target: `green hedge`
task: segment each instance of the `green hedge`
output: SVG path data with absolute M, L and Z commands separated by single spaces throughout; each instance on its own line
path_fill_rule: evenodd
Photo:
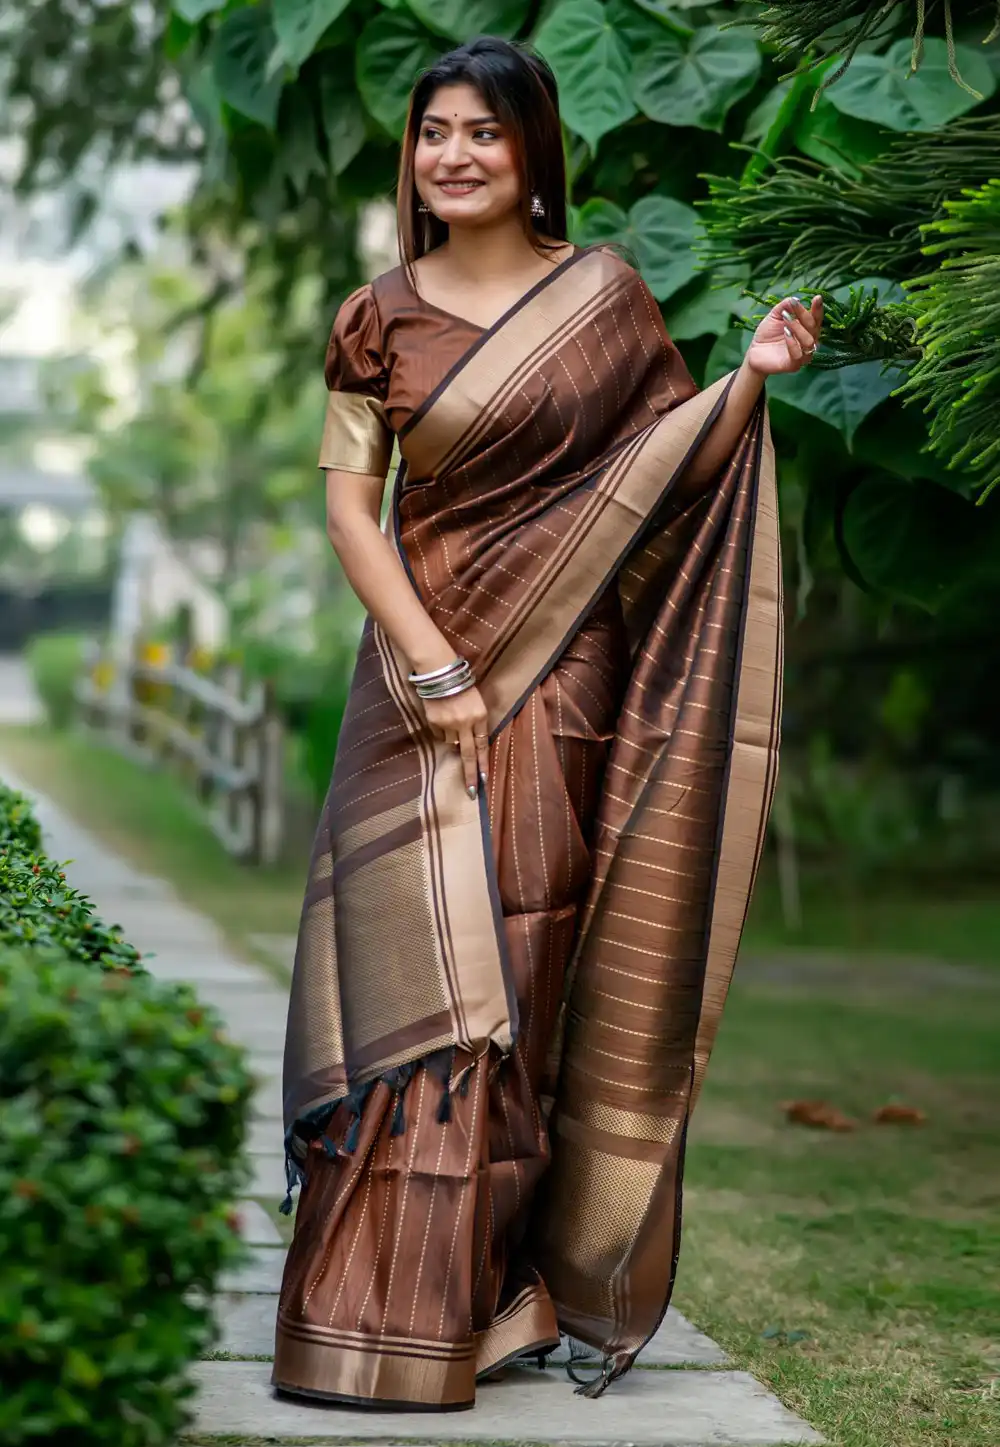
M 18 796 L 0 789 L 0 899 L 0 1178 L 0 1440 L 8 1447 L 168 1447 L 186 1423 L 190 1363 L 216 1340 L 210 1302 L 221 1270 L 238 1262 L 243 1250 L 232 1204 L 246 1184 L 244 1141 L 253 1083 L 240 1052 L 189 988 L 158 981 L 142 969 L 135 951 L 95 918 L 89 900 L 67 887 L 57 867 L 36 852 L 38 827 Z
M 74 711 L 74 689 L 80 670 L 85 636 L 74 631 L 41 635 L 31 641 L 26 650 L 26 655 L 37 693 L 43 704 L 49 721 L 55 728 L 64 729 L 70 725 Z
M 59 949 L 70 959 L 112 967 L 139 968 L 139 954 L 123 937 L 120 927 L 107 925 L 96 916 L 91 899 L 68 884 L 64 870 L 41 851 L 41 831 L 27 801 L 19 794 L 0 783 L 0 944 L 25 945 Z

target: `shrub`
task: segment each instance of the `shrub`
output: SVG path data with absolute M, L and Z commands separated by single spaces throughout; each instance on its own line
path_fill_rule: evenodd
M 0 948 L 0 1380 L 0 1439 L 10 1447 L 42 1443 L 53 1447 L 168 1447 L 187 1421 L 188 1363 L 215 1341 L 210 1301 L 220 1270 L 238 1262 L 242 1250 L 230 1205 L 245 1182 L 242 1148 L 252 1084 L 237 1047 L 229 1043 L 190 989 L 119 970 L 89 970 L 55 950 Z
M 59 948 L 68 959 L 113 968 L 140 968 L 140 957 L 135 948 L 124 940 L 119 926 L 106 924 L 95 914 L 93 904 L 88 897 L 69 885 L 61 867 L 41 853 L 27 851 L 15 842 L 8 846 L 0 841 L 0 944 L 24 944 L 45 948 Z
M 65 632 L 40 635 L 28 645 L 26 653 L 36 690 L 44 706 L 51 726 L 64 730 L 71 724 L 74 712 L 74 687 L 81 665 L 84 637 L 78 633 Z
M 11 847 L 32 851 L 40 851 L 42 846 L 42 835 L 40 826 L 26 798 L 0 781 L 0 853 Z

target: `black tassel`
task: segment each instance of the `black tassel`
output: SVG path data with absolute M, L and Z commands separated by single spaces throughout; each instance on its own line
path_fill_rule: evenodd
M 470 1080 L 472 1073 L 471 1067 L 463 1075 L 458 1087 L 459 1094 L 463 1100 L 467 1098 Z
M 391 1128 L 391 1135 L 395 1137 L 403 1135 L 406 1127 L 402 1091 L 397 1091 L 396 1095 L 396 1099 Z
M 344 1142 L 344 1149 L 347 1154 L 353 1154 L 358 1147 L 360 1135 L 361 1117 L 360 1113 L 353 1118 Z
M 336 1159 L 339 1153 L 337 1147 L 328 1135 L 324 1134 L 321 1138 L 321 1144 L 328 1158 L 332 1159 Z
M 451 1096 L 449 1088 L 446 1082 L 444 1090 L 436 1115 L 437 1123 L 444 1124 L 450 1122 L 452 1115 Z

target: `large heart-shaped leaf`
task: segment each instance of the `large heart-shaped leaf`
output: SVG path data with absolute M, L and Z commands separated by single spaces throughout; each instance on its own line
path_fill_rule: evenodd
M 226 4 L 226 0 L 173 0 L 172 10 L 183 19 L 193 24 L 210 14 L 222 8 Z
M 729 109 L 752 89 L 761 69 L 761 54 L 754 40 L 743 30 L 723 30 L 714 26 L 702 26 L 689 33 L 668 28 L 624 0 L 611 0 L 607 16 L 625 42 L 631 59 L 631 93 L 640 110 L 651 119 L 674 126 L 691 126 L 720 131 Z
M 428 29 L 448 39 L 464 41 L 476 36 L 488 34 L 509 38 L 514 36 L 524 21 L 530 7 L 529 0 L 407 0 L 408 7 L 424 24 Z
M 611 24 L 604 8 L 597 0 L 562 0 L 534 36 L 534 45 L 553 68 L 559 84 L 562 116 L 568 127 L 595 149 L 600 138 L 635 115 L 637 108 L 629 93 L 629 59 L 623 41 Z
M 224 20 L 212 42 L 213 71 L 220 95 L 233 109 L 270 129 L 274 128 L 283 82 L 281 74 L 270 74 L 269 63 L 277 43 L 268 11 L 265 7 L 252 7 L 233 12 Z
M 720 287 L 714 286 L 712 277 L 706 277 L 691 295 L 685 294 L 685 300 L 675 298 L 674 303 L 665 313 L 665 324 L 674 341 L 682 341 L 725 332 L 733 315 L 742 313 L 755 304 L 744 296 L 742 283 Z
M 873 160 L 885 150 L 892 137 L 872 124 L 838 110 L 825 93 L 820 98 L 814 110 L 804 109 L 797 118 L 792 134 L 796 147 L 807 156 L 845 174 L 858 176 L 858 167 Z
M 929 483 L 909 483 L 878 475 L 855 486 L 845 502 L 840 520 L 842 545 L 867 584 L 892 597 L 935 613 L 968 583 L 970 572 L 978 571 L 982 563 L 982 519 L 974 505 L 949 490 Z
M 388 12 L 379 15 L 366 26 L 359 39 L 356 52 L 356 74 L 358 89 L 369 112 L 394 136 L 401 137 L 405 125 L 410 94 L 419 73 L 433 64 L 445 50 L 413 17 L 402 13 Z
M 956 84 L 949 73 L 946 41 L 932 37 L 925 41 L 923 59 L 916 73 L 910 71 L 911 42 L 906 38 L 895 43 L 882 55 L 856 55 L 845 75 L 825 92 L 833 106 L 843 113 L 898 131 L 934 131 L 976 106 L 977 98 Z M 965 82 L 985 98 L 993 94 L 997 81 L 987 60 L 969 46 L 957 45 L 956 62 Z
M 671 296 L 692 279 L 699 269 L 693 247 L 699 223 L 693 208 L 671 198 L 654 194 L 641 198 L 627 215 L 621 208 L 603 198 L 594 198 L 582 207 L 578 216 L 576 238 L 581 246 L 612 241 L 622 245 L 635 256 L 642 274 L 653 295 L 661 301 Z
M 337 177 L 345 170 L 359 153 L 365 141 L 366 129 L 364 111 L 357 93 L 349 82 L 349 72 L 345 66 L 332 66 L 322 75 L 320 91 L 322 120 L 327 139 L 331 169 Z
M 272 0 L 274 29 L 285 57 L 292 65 L 298 67 L 312 54 L 319 40 L 328 28 L 346 9 L 351 0 Z
M 767 395 L 811 416 L 829 423 L 841 432 L 849 446 L 860 423 L 874 408 L 887 398 L 900 381 L 899 373 L 894 371 L 883 372 L 881 363 L 877 361 L 829 370 L 805 369 L 796 374 L 771 376 L 767 383 Z

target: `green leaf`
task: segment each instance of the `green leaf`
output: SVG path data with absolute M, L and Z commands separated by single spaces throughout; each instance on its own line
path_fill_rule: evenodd
M 607 15 L 626 44 L 631 62 L 631 95 L 641 111 L 651 119 L 673 126 L 691 126 L 721 131 L 728 110 L 753 88 L 761 68 L 761 54 L 754 40 L 742 30 L 723 30 L 715 26 L 702 26 L 688 34 L 678 33 L 638 10 L 626 0 L 611 0 Z
M 359 153 L 365 141 L 366 133 L 364 110 L 356 91 L 344 84 L 342 70 L 332 68 L 322 75 L 320 90 L 321 113 L 329 150 L 330 166 L 336 176 L 341 175 Z
M 749 334 L 738 329 L 733 328 L 718 337 L 709 354 L 705 369 L 704 385 L 708 386 L 740 366 L 744 353 L 749 342 Z
M 881 362 L 869 362 L 827 371 L 804 369 L 796 374 L 769 377 L 767 383 L 768 396 L 809 415 L 829 423 L 841 432 L 849 447 L 860 422 L 886 398 L 899 383 L 899 374 L 893 371 L 883 372 Z
M 523 23 L 530 7 L 529 0 L 407 0 L 408 7 L 429 30 L 445 38 L 461 42 L 479 35 L 489 34 L 510 38 L 515 35 Z
M 304 194 L 311 176 L 323 174 L 324 166 L 317 146 L 316 123 L 309 95 L 301 88 L 296 87 L 291 90 L 282 111 L 282 123 L 279 135 L 279 164 L 298 195 Z
M 312 54 L 318 42 L 326 30 L 346 9 L 351 0 L 273 0 L 273 25 L 285 57 L 293 66 L 298 67 Z
M 561 111 L 564 122 L 594 150 L 601 137 L 635 116 L 637 108 L 629 93 L 629 59 L 623 40 L 609 22 L 608 14 L 598 0 L 562 0 L 534 37 L 533 44 L 555 71 L 560 90 Z
M 661 301 L 673 295 L 698 273 L 698 263 L 694 253 L 694 243 L 698 227 L 698 219 L 694 209 L 670 197 L 653 194 L 643 198 L 627 213 L 605 198 L 592 198 L 579 211 L 577 239 L 582 246 L 608 241 L 621 244 L 636 256 L 641 273 L 654 296 Z
M 234 110 L 273 130 L 283 83 L 281 75 L 269 75 L 269 63 L 275 47 L 275 38 L 267 10 L 261 6 L 235 11 L 227 17 L 214 37 L 212 45 L 213 71 L 220 95 Z
M 674 341 L 690 340 L 711 334 L 726 332 L 731 317 L 744 309 L 745 301 L 742 283 L 720 288 L 713 286 L 712 278 L 708 278 L 691 296 L 665 313 L 665 324 Z
M 366 25 L 358 41 L 356 53 L 356 74 L 358 89 L 369 112 L 395 137 L 401 137 L 405 124 L 410 94 L 419 73 L 434 63 L 444 51 L 440 43 L 433 40 L 414 18 L 406 14 L 383 13 Z
M 967 583 L 971 563 L 975 563 L 977 535 L 981 532 L 981 517 L 974 506 L 947 489 L 928 484 L 908 484 L 894 479 L 878 477 L 863 480 L 850 494 L 844 506 L 841 521 L 842 545 L 868 585 L 898 600 L 936 612 Z
M 754 145 L 762 141 L 777 118 L 784 102 L 790 93 L 793 85 L 792 79 L 786 79 L 775 86 L 768 92 L 752 111 L 745 124 L 742 139 L 744 143 Z
M 923 61 L 916 73 L 910 73 L 911 40 L 900 39 L 881 55 L 856 55 L 845 75 L 825 92 L 833 106 L 842 113 L 898 131 L 934 131 L 978 105 L 977 98 L 955 83 L 948 71 L 947 45 L 944 40 L 933 38 L 925 40 Z M 973 49 L 959 44 L 956 48 L 957 66 L 966 83 L 986 97 L 993 94 L 997 82 L 987 61 Z
M 210 14 L 222 9 L 228 0 L 173 0 L 172 10 L 183 19 L 193 24 Z
M 868 163 L 884 152 L 892 137 L 870 123 L 838 110 L 828 93 L 823 93 L 813 111 L 807 108 L 801 112 L 793 129 L 793 139 L 796 146 L 806 156 L 845 174 L 857 176 L 859 166 Z

